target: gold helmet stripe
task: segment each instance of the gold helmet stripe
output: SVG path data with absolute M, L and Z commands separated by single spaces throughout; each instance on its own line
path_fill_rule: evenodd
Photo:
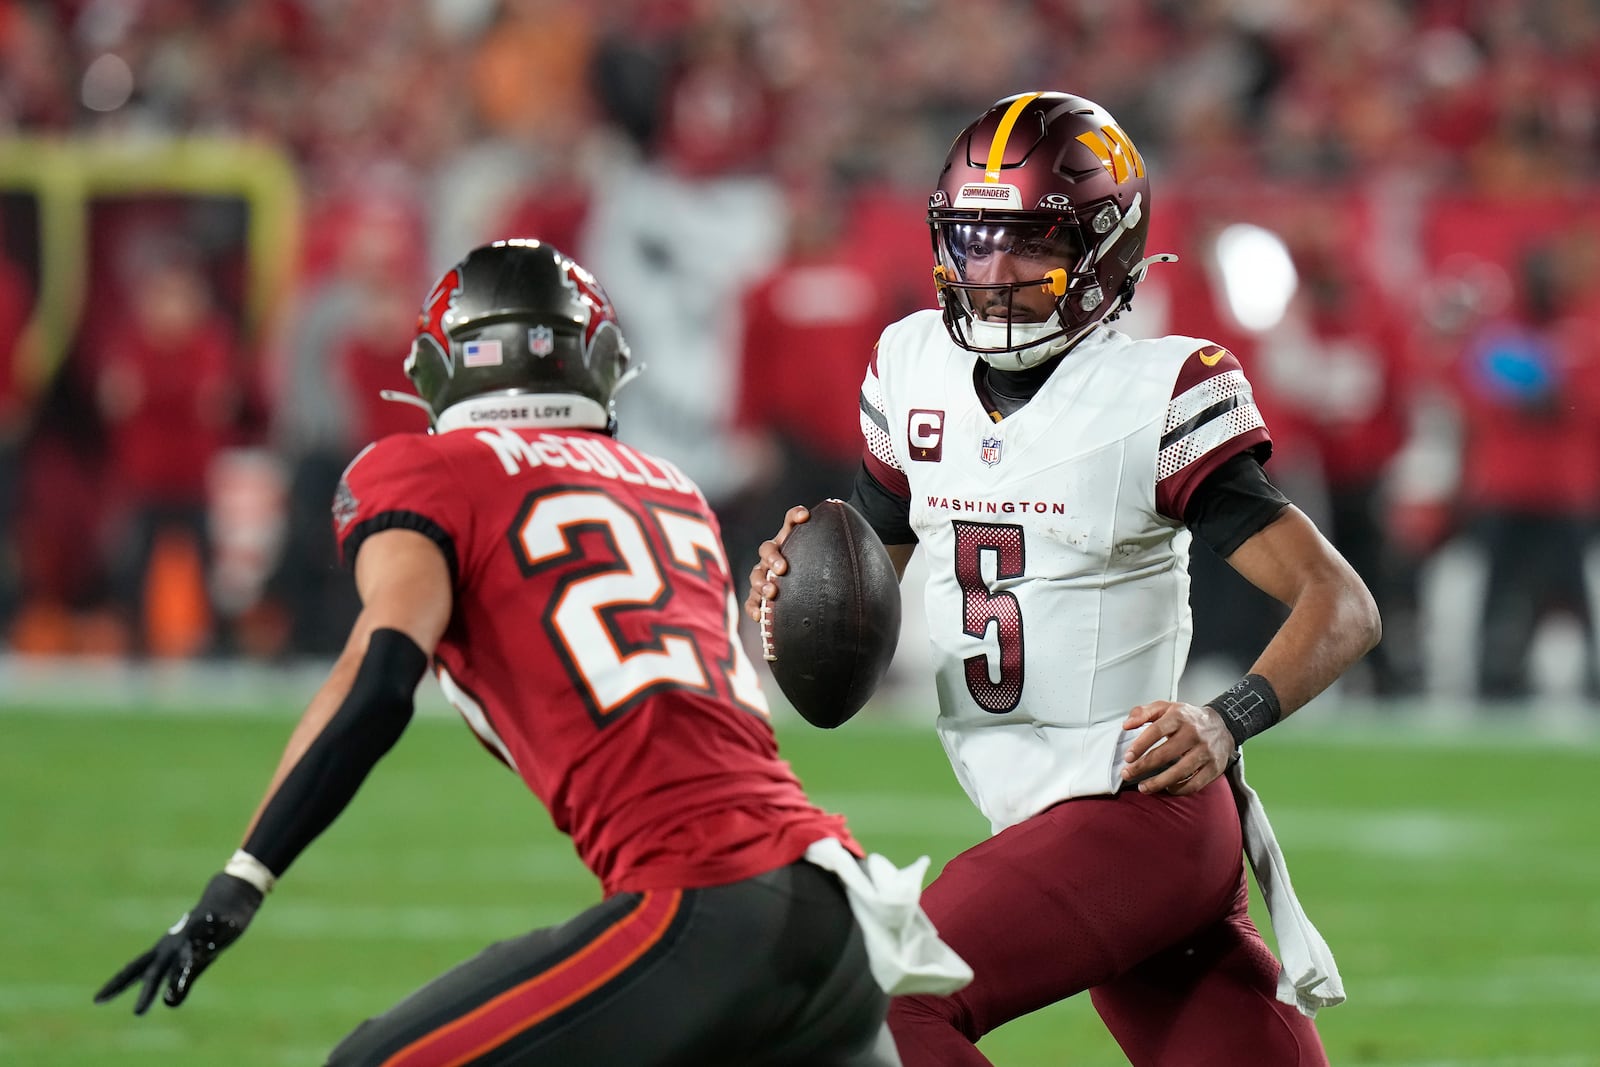
M 1114 145 L 1120 147 L 1122 155 L 1128 160 L 1132 168 L 1132 177 L 1145 177 L 1145 171 L 1142 159 L 1129 137 L 1117 125 L 1105 125 L 1101 130 Z M 1119 182 L 1124 179 L 1118 178 Z
M 1124 151 L 1122 141 L 1113 135 L 1113 127 L 1102 127 L 1102 133 L 1106 138 L 1111 150 L 1113 166 L 1112 173 L 1116 183 L 1121 184 L 1130 178 L 1132 171 L 1132 161 Z
M 1111 148 L 1102 136 L 1093 130 L 1077 135 L 1077 140 L 1091 150 L 1105 168 L 1115 176 L 1115 168 Z
M 988 153 L 984 179 L 985 183 L 998 183 L 1006 146 L 1012 131 L 1023 110 L 1041 93 L 1035 92 L 1020 96 L 1013 102 L 1002 117 L 997 128 Z

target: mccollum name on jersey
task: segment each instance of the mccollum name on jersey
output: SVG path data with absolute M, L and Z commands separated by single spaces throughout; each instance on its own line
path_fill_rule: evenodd
M 494 451 L 507 475 L 517 475 L 525 469 L 544 467 L 594 474 L 602 478 L 617 480 L 633 485 L 697 496 L 700 491 L 677 467 L 665 460 L 643 455 L 623 444 L 588 433 L 568 433 L 542 432 L 530 435 L 505 427 L 495 430 L 478 431 L 474 436 Z

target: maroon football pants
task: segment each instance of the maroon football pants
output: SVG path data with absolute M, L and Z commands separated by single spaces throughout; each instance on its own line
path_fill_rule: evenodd
M 1328 1063 L 1312 1021 L 1275 998 L 1278 963 L 1249 918 L 1239 817 L 1225 777 L 1193 796 L 1145 795 L 1135 791 L 1063 802 L 954 857 L 924 893 L 921 903 L 943 939 L 973 966 L 975 982 L 952 996 L 897 997 L 891 1004 L 890 1025 L 906 1067 L 958 1067 L 991 1063 L 974 1046 L 980 1037 L 1010 1020 L 1088 989 L 1100 1015 L 1134 1067 L 1305 1067 Z

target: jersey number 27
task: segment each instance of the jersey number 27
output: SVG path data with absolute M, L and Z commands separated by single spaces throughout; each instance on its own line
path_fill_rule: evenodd
M 727 657 L 712 663 L 684 619 L 665 611 L 674 596 L 674 582 L 725 585 L 729 566 L 714 528 L 700 515 L 659 505 L 644 505 L 642 516 L 604 491 L 562 489 L 529 495 L 510 534 L 524 575 L 530 578 L 553 568 L 561 568 L 544 615 L 545 628 L 596 723 L 601 726 L 649 693 L 663 687 L 682 687 L 720 695 L 760 715 L 769 713 L 759 679 L 739 640 L 737 603 L 728 584 L 723 618 L 717 623 L 726 630 Z M 616 558 L 601 557 L 579 565 L 578 535 L 587 528 L 610 541 Z M 647 626 L 648 639 L 624 640 L 619 621 L 633 611 L 661 616 Z M 653 523 L 667 552 L 660 554 L 645 530 L 644 522 Z M 721 581 L 707 573 L 708 563 L 721 569 Z

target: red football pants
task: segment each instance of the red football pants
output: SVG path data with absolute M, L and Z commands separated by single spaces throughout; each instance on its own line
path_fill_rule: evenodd
M 905 1067 L 954 1067 L 990 1064 L 973 1043 L 1005 1022 L 1088 989 L 1098 1012 L 1134 1067 L 1322 1067 L 1328 1063 L 1312 1021 L 1275 997 L 1278 964 L 1248 915 L 1239 815 L 1224 777 L 1193 796 L 1146 795 L 1133 790 L 1061 803 L 956 856 L 923 894 L 922 905 L 945 941 L 973 966 L 975 981 L 950 997 L 922 996 L 895 998 L 889 1020 Z

